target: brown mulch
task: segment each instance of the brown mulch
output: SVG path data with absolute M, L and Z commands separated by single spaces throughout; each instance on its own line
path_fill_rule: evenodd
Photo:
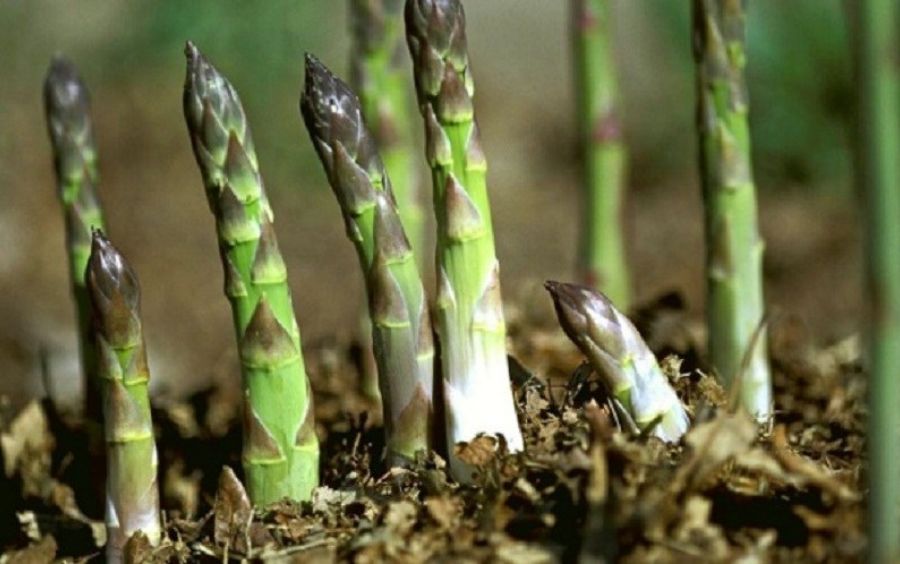
M 513 380 L 527 451 L 509 454 L 501 441 L 484 436 L 463 447 L 462 456 L 479 468 L 474 484 L 462 486 L 448 478 L 445 461 L 436 454 L 420 457 L 412 467 L 387 469 L 381 461 L 381 429 L 377 412 L 356 392 L 357 372 L 347 345 L 326 342 L 308 348 L 308 367 L 316 394 L 316 414 L 323 447 L 323 483 L 309 503 L 284 502 L 253 511 L 240 484 L 238 399 L 235 382 L 182 400 L 155 399 L 166 537 L 160 547 L 150 548 L 145 539 L 133 538 L 127 551 L 134 562 L 270 560 L 275 562 L 494 561 L 517 563 L 568 561 L 680 562 L 685 561 L 860 561 L 864 548 L 862 489 L 865 381 L 853 340 L 824 349 L 811 345 L 795 326 L 772 327 L 771 337 L 777 412 L 773 424 L 765 428 L 729 408 L 729 398 L 715 380 L 702 372 L 702 331 L 682 315 L 678 300 L 669 296 L 634 315 L 693 417 L 693 428 L 680 445 L 666 445 L 652 438 L 629 436 L 616 429 L 597 379 L 562 333 L 544 318 L 513 309 L 509 316 Z M 64 558 L 81 561 L 103 552 L 102 509 L 90 467 L 87 442 L 81 426 L 45 401 L 32 403 L 16 414 L 0 411 L 0 545 L 7 563 L 39 563 Z

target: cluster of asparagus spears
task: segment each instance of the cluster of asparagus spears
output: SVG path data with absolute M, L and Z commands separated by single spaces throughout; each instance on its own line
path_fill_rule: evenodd
M 299 109 L 334 193 L 365 279 L 369 319 L 390 463 L 403 464 L 434 447 L 435 433 L 444 428 L 453 476 L 468 481 L 472 470 L 457 458 L 454 446 L 483 434 L 501 434 L 512 452 L 524 448 L 508 374 L 499 273 L 486 180 L 487 163 L 474 115 L 474 81 L 468 58 L 464 9 L 460 0 L 406 0 L 404 12 L 406 37 L 425 136 L 425 159 L 430 168 L 437 230 L 435 237 L 436 296 L 431 310 L 417 259 L 424 235 L 416 188 L 409 110 L 398 45 L 402 45 L 401 0 L 351 0 L 355 39 L 353 77 L 356 91 L 308 54 Z M 227 296 L 231 306 L 245 393 L 243 467 L 251 500 L 260 506 L 284 498 L 308 500 L 319 479 L 319 453 L 310 388 L 287 278 L 246 114 L 234 86 L 189 42 L 183 113 L 216 228 Z M 77 306 L 86 394 L 86 418 L 106 431 L 108 559 L 119 562 L 126 540 L 138 530 L 154 543 L 160 536 L 155 447 L 147 390 L 149 373 L 140 324 L 138 278 L 101 231 L 103 223 L 96 193 L 98 179 L 87 92 L 71 63 L 55 58 L 45 84 L 46 109 L 66 227 L 73 291 Z M 606 0 L 572 0 L 588 206 L 582 268 L 593 287 L 547 282 L 563 330 L 585 354 L 607 386 L 614 409 L 628 428 L 675 443 L 688 429 L 690 419 L 642 337 L 617 307 L 627 307 L 629 293 L 620 222 L 625 158 L 616 111 L 617 89 L 612 64 L 608 8 Z M 765 346 L 761 268 L 763 246 L 757 231 L 744 72 L 744 9 L 742 0 L 693 0 L 701 169 L 706 210 L 709 331 L 711 364 L 739 393 L 745 408 L 763 422 L 771 417 L 771 386 Z M 445 421 L 435 421 L 435 397 L 443 397 Z

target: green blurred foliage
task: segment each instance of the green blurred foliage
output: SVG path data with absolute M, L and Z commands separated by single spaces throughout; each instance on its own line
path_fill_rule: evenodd
M 749 0 L 747 30 L 751 128 L 754 146 L 754 165 L 761 187 L 795 184 L 839 192 L 848 186 L 852 163 L 851 145 L 854 96 L 850 62 L 850 39 L 843 0 Z M 692 62 L 690 54 L 690 1 L 666 1 L 656 4 L 663 7 L 657 22 L 660 30 L 685 48 L 672 51 L 672 62 L 683 76 L 692 77 Z

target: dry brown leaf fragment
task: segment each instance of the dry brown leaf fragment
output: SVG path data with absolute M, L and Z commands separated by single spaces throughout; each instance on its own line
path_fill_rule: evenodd
M 224 466 L 220 474 L 218 486 L 213 510 L 214 516 L 214 539 L 217 545 L 224 546 L 244 554 L 248 553 L 248 530 L 253 516 L 252 505 L 244 487 L 230 467 Z
M 457 522 L 461 511 L 461 505 L 458 499 L 445 495 L 433 496 L 426 499 L 424 504 L 428 514 L 437 525 L 442 529 L 448 530 L 453 528 Z
M 48 564 L 55 561 L 57 550 L 57 543 L 52 535 L 46 535 L 38 542 L 18 551 L 13 552 L 7 555 L 4 560 L 6 564 Z
M 469 465 L 477 468 L 485 465 L 496 457 L 498 442 L 495 437 L 486 435 L 480 435 L 470 441 L 457 444 L 455 448 L 456 454 L 460 460 Z
M 773 431 L 772 436 L 772 443 L 774 455 L 787 471 L 798 475 L 808 482 L 835 496 L 843 502 L 856 501 L 861 497 L 847 486 L 830 475 L 818 465 L 791 450 L 784 425 L 777 425 Z
M 35 400 L 29 403 L 15 418 L 9 426 L 8 431 L 0 434 L 0 449 L 3 455 L 5 475 L 10 478 L 17 470 L 24 472 L 23 466 L 34 467 L 32 463 L 26 463 L 25 459 L 38 457 L 42 461 L 46 457 L 46 467 L 50 464 L 49 455 L 55 445 L 49 430 L 49 423 L 40 402 Z
M 407 500 L 403 500 L 390 503 L 385 511 L 383 518 L 383 523 L 394 535 L 405 536 L 412 530 L 416 523 L 417 517 L 417 509 L 415 504 Z
M 745 412 L 721 413 L 712 420 L 693 427 L 686 436 L 685 442 L 691 451 L 683 463 L 679 472 L 679 478 L 676 482 L 679 487 L 702 483 L 729 460 L 748 451 L 757 435 L 757 425 Z

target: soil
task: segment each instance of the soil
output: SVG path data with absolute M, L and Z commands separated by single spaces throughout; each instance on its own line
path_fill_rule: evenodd
M 245 558 L 277 562 L 484 561 L 516 562 L 599 561 L 647 562 L 714 561 L 860 561 L 865 547 L 862 519 L 864 385 L 856 342 L 852 338 L 828 348 L 814 347 L 801 324 L 777 324 L 771 336 L 776 398 L 774 423 L 762 427 L 730 408 L 732 402 L 715 380 L 703 372 L 702 329 L 686 315 L 681 298 L 673 293 L 647 306 L 633 315 L 692 415 L 692 431 L 676 446 L 617 430 L 598 379 L 541 308 L 510 309 L 511 365 L 519 415 L 526 439 L 525 453 L 508 453 L 501 439 L 481 437 L 461 447 L 461 456 L 479 469 L 472 485 L 459 485 L 448 477 L 441 453 L 422 456 L 409 468 L 384 468 L 378 410 L 357 393 L 358 373 L 351 344 L 321 343 L 307 354 L 323 451 L 322 483 L 308 503 L 283 502 L 251 511 L 240 483 L 238 389 L 224 384 L 183 399 L 158 398 L 155 415 L 161 464 L 159 479 L 165 516 L 165 541 L 155 549 L 136 536 L 127 551 L 134 562 L 236 561 Z M 0 544 L 7 549 L 8 562 L 84 561 L 101 554 L 102 523 L 82 425 L 47 400 L 30 404 L 15 416 L 5 413 L 1 443 L 5 472 L 1 486 Z

